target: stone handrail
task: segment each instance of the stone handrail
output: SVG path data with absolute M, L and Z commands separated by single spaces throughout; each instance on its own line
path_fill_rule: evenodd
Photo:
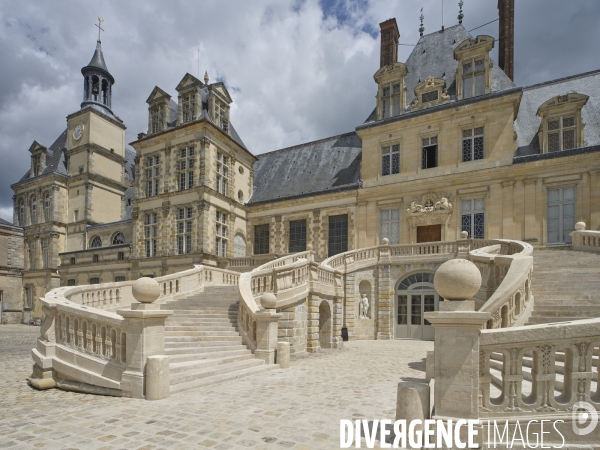
M 201 292 L 205 286 L 238 286 L 240 273 L 211 266 L 195 265 L 194 268 L 168 275 L 155 278 L 160 287 L 160 296 L 156 303 L 164 303 L 167 299 L 171 300 L 197 292 Z M 66 299 L 74 303 L 105 310 L 113 311 L 121 307 L 136 302 L 132 292 L 133 279 L 129 281 L 70 287 L 66 288 L 63 294 Z
M 314 257 L 314 251 L 309 251 L 284 256 L 264 264 L 249 272 L 240 274 L 239 286 L 241 298 L 239 306 L 238 324 L 240 332 L 247 346 L 253 350 L 256 356 L 272 363 L 273 343 L 264 338 L 270 328 L 271 338 L 274 334 L 276 340 L 277 322 L 280 316 L 274 311 L 287 308 L 305 300 L 309 294 L 313 292 L 331 296 L 340 296 L 342 287 L 342 275 L 339 271 L 315 262 Z M 272 294 L 276 296 L 276 300 L 270 305 L 261 304 L 261 297 L 265 294 Z
M 597 390 L 592 391 L 591 383 L 598 374 L 594 370 L 594 359 L 597 355 L 600 344 L 600 319 L 588 319 L 577 321 L 493 330 L 482 330 L 479 339 L 479 411 L 480 417 L 492 416 L 501 413 L 509 413 L 513 415 L 524 415 L 567 412 L 571 410 L 575 402 L 585 401 L 600 409 L 600 396 Z M 502 361 L 501 370 L 500 394 L 493 399 L 490 390 L 492 379 L 490 368 L 492 356 Z M 523 385 L 524 377 L 522 367 L 531 364 L 531 392 L 527 393 Z
M 585 223 L 579 222 L 575 225 L 576 231 L 571 232 L 570 235 L 572 238 L 572 250 L 600 253 L 600 231 L 585 230 Z

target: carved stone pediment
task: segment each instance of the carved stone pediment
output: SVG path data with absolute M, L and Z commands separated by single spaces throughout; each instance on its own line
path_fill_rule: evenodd
M 413 227 L 427 225 L 445 223 L 450 217 L 453 211 L 453 207 L 448 194 L 440 193 L 429 193 L 417 198 L 413 199 L 407 211 L 409 221 Z

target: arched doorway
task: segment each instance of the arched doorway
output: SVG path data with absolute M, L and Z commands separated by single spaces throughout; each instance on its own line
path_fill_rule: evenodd
M 320 303 L 319 308 L 319 343 L 322 348 L 331 348 L 332 336 L 332 325 L 331 310 L 328 302 L 324 300 Z
M 395 329 L 395 338 L 400 339 L 411 339 L 434 340 L 434 328 L 424 317 L 424 312 L 438 311 L 438 304 L 441 299 L 435 290 L 433 285 L 434 273 L 424 272 L 409 275 L 400 281 L 396 290 Z
M 245 239 L 243 235 L 239 233 L 237 233 L 234 237 L 234 257 L 245 257 L 246 255 L 246 243 Z

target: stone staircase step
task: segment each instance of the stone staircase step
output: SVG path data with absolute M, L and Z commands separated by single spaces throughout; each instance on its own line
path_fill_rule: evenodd
M 239 334 L 236 330 L 232 330 L 229 326 L 229 328 L 224 330 L 206 330 L 202 331 L 182 330 L 183 331 L 175 330 L 165 330 L 165 337 L 186 337 L 184 336 L 193 337 L 218 337 L 239 336 Z M 167 328 L 175 328 L 173 327 L 164 327 Z
M 165 345 L 168 343 L 178 343 L 201 342 L 219 341 L 222 342 L 228 341 L 235 342 L 241 342 L 242 340 L 241 336 L 238 334 L 233 336 L 227 335 L 201 336 L 190 336 L 186 335 L 180 336 L 173 336 L 165 335 Z
M 165 354 L 172 356 L 176 356 L 193 355 L 199 358 L 201 358 L 203 354 L 208 354 L 221 352 L 242 351 L 247 351 L 247 349 L 244 345 L 242 348 L 239 344 L 234 344 L 232 345 L 228 343 L 230 345 L 211 345 L 209 346 L 205 345 L 201 346 L 181 347 L 175 345 L 174 347 L 165 347 Z
M 223 373 L 217 375 L 196 379 L 192 381 L 171 385 L 171 394 L 174 394 L 201 387 L 215 384 L 243 377 L 278 369 L 280 367 L 275 364 L 263 364 L 256 366 L 231 372 Z
M 217 358 L 223 358 L 231 356 L 249 355 L 253 357 L 251 350 L 236 346 L 234 350 L 218 351 L 199 353 L 196 350 L 189 353 L 183 353 L 176 351 L 172 354 L 166 353 L 170 358 L 170 364 L 177 363 Z
M 244 344 L 240 336 L 239 340 L 220 340 L 208 341 L 171 341 L 165 342 L 165 349 L 178 349 L 176 348 L 185 349 L 194 348 L 213 347 L 239 345 Z
M 177 376 L 180 374 L 185 374 L 209 367 L 225 365 L 240 361 L 255 360 L 254 356 L 251 354 L 233 355 L 220 357 L 199 359 L 198 360 L 174 362 L 170 362 L 169 369 L 170 376 Z
M 252 359 L 239 361 L 221 365 L 206 367 L 174 374 L 170 374 L 170 385 L 172 386 L 202 378 L 245 369 L 261 365 L 264 365 L 264 361 L 254 358 Z

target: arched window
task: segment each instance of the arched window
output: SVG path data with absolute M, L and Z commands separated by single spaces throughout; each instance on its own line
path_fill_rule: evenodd
M 246 255 L 246 241 L 243 235 L 239 233 L 237 233 L 234 237 L 234 257 L 245 257 Z
M 112 243 L 112 245 L 116 245 L 123 244 L 125 243 L 125 239 L 124 236 L 122 232 L 118 232 L 113 238 Z
M 30 207 L 31 209 L 31 223 L 32 225 L 37 223 L 37 200 L 35 196 L 34 195 L 31 199 Z
M 22 198 L 19 202 L 18 211 L 18 225 L 22 227 L 26 226 L 25 225 L 25 203 L 23 199 Z
M 51 220 L 51 205 L 50 194 L 51 193 L 47 192 L 44 195 L 44 218 L 46 222 L 47 222 Z
M 102 241 L 100 237 L 98 236 L 94 236 L 91 241 L 90 247 L 93 248 L 103 247 L 102 246 Z

